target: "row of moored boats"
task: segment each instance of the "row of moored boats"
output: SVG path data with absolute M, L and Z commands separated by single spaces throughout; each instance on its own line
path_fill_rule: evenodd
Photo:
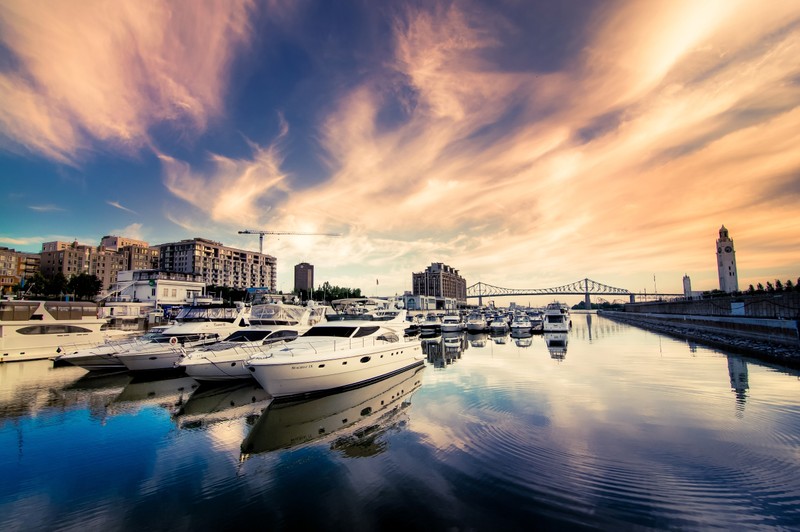
M 404 336 L 405 310 L 326 315 L 330 307 L 312 306 L 304 307 L 270 303 L 256 306 L 209 306 L 187 307 L 178 314 L 175 324 L 157 328 L 138 338 L 80 349 L 58 356 L 56 363 L 79 366 L 90 371 L 123 370 L 142 372 L 181 370 L 197 381 L 229 381 L 254 379 L 274 398 L 310 395 L 344 389 L 377 380 L 423 363 L 425 358 L 419 341 Z
M 518 309 L 513 311 L 505 312 L 491 310 L 475 311 L 467 315 L 457 314 L 440 314 L 433 312 L 412 318 L 410 326 L 406 328 L 406 334 L 413 334 L 418 332 L 423 334 L 457 332 L 466 331 L 470 333 L 489 332 L 493 333 L 522 332 L 527 333 L 568 331 L 571 325 L 569 308 L 565 303 L 553 302 L 543 309 L 534 308 L 530 309 Z

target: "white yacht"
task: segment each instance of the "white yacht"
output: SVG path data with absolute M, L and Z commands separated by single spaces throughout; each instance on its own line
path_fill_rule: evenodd
M 177 366 L 184 368 L 187 374 L 200 381 L 215 381 L 241 379 L 252 380 L 252 373 L 245 368 L 244 363 L 251 356 L 260 353 L 263 346 L 281 342 L 291 341 L 310 328 L 325 319 L 325 306 L 306 307 L 278 304 L 255 305 L 251 311 L 250 322 L 256 324 L 236 332 L 221 342 L 195 349 L 187 353 L 185 357 L 177 362 Z
M 108 320 L 97 318 L 97 307 L 93 302 L 23 301 L 0 301 L 0 363 L 5 362 L 56 358 L 61 352 L 102 343 L 107 339 L 104 328 Z
M 543 318 L 543 332 L 563 332 L 568 331 L 571 325 L 571 321 L 569 313 L 569 308 L 565 303 L 553 302 L 546 306 Z
M 172 369 L 185 353 L 187 349 L 217 342 L 227 337 L 234 332 L 248 326 L 248 319 L 250 308 L 242 304 L 236 306 L 214 305 L 191 306 L 183 308 L 176 317 L 176 324 L 166 329 L 162 337 L 156 338 L 145 344 L 137 345 L 133 348 L 116 355 L 129 371 L 139 371 Z
M 383 326 L 380 322 L 345 320 L 317 325 L 311 328 L 295 341 L 266 349 L 261 353 L 250 358 L 245 365 L 265 390 L 274 398 L 308 395 L 331 392 L 370 382 L 423 363 L 425 358 L 419 340 L 407 340 L 393 329 Z
M 425 333 L 430 334 L 441 332 L 442 328 L 442 318 L 438 314 L 431 312 L 426 315 L 420 326 L 421 331 L 424 335 Z
M 126 366 L 120 361 L 117 355 L 153 341 L 164 336 L 164 331 L 170 327 L 169 325 L 151 327 L 147 332 L 139 336 L 116 341 L 108 341 L 102 344 L 81 349 L 59 355 L 53 362 L 57 365 L 72 365 L 81 367 L 89 371 L 96 371 L 116 369 L 125 370 Z
M 488 329 L 488 325 L 486 319 L 482 314 L 478 313 L 473 313 L 468 316 L 466 324 L 467 331 L 473 333 L 478 333 L 483 332 Z
M 463 329 L 463 324 L 460 316 L 448 314 L 442 317 L 440 326 L 443 333 L 454 332 L 461 332 Z
M 531 322 L 528 316 L 524 313 L 520 313 L 515 316 L 511 323 L 510 327 L 512 332 L 517 331 L 525 331 L 529 332 L 532 328 Z
M 504 315 L 496 315 L 492 320 L 489 327 L 492 333 L 503 333 L 508 332 L 509 328 L 508 323 Z

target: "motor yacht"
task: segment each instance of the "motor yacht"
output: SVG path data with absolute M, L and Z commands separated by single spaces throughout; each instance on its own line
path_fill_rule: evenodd
M 421 332 L 428 335 L 442 332 L 442 318 L 438 314 L 431 312 L 426 315 L 420 326 Z
M 394 329 L 385 327 L 381 322 L 345 320 L 315 325 L 293 342 L 264 349 L 262 353 L 252 356 L 245 365 L 262 387 L 273 397 L 277 399 L 288 397 L 328 393 L 373 381 L 422 363 L 424 358 L 419 340 L 411 340 L 398 334 Z
M 532 328 L 531 322 L 527 314 L 521 313 L 516 315 L 511 323 L 510 327 L 512 332 L 517 331 L 525 331 L 529 332 Z
M 505 333 L 509 331 L 509 327 L 506 318 L 502 315 L 498 315 L 493 318 L 489 326 L 490 330 L 493 334 L 501 334 Z
M 444 333 L 461 332 L 463 329 L 463 324 L 460 316 L 448 314 L 442 317 L 440 327 L 442 332 Z
M 164 336 L 164 331 L 170 327 L 169 325 L 153 327 L 141 336 L 115 341 L 108 341 L 102 344 L 81 349 L 59 355 L 54 361 L 54 365 L 72 365 L 81 367 L 89 371 L 116 370 L 123 370 L 127 369 L 117 355 L 151 342 L 160 338 L 170 338 Z
M 467 318 L 467 331 L 473 333 L 480 333 L 484 331 L 489 328 L 486 322 L 486 318 L 482 314 L 476 313 L 472 313 Z
M 20 300 L 22 301 L 0 301 L 0 363 L 5 362 L 44 359 L 52 359 L 66 351 L 99 344 L 104 342 L 107 336 L 104 330 L 108 320 L 97 318 L 97 307 L 94 303 Z
M 164 331 L 163 336 L 125 351 L 116 355 L 129 371 L 172 370 L 188 349 L 218 342 L 236 331 L 248 326 L 249 307 L 241 304 L 235 306 L 217 305 L 190 306 L 182 309 L 176 317 L 176 323 Z
M 568 331 L 571 325 L 571 321 L 569 313 L 569 308 L 566 304 L 558 302 L 553 302 L 548 304 L 545 310 L 543 318 L 543 332 L 561 332 Z

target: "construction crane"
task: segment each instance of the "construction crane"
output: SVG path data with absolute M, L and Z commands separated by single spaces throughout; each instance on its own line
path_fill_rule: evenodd
M 316 236 L 343 236 L 338 233 L 309 233 L 299 232 L 277 231 L 248 230 L 247 230 L 239 230 L 239 234 L 259 234 L 259 253 L 263 254 L 263 241 L 264 235 L 293 235 Z

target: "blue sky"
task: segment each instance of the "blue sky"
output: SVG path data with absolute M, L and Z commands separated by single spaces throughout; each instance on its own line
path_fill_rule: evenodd
M 0 245 L 36 252 L 45 240 L 74 240 L 93 245 L 106 233 L 139 238 L 155 244 L 202 236 L 236 247 L 258 250 L 258 237 L 238 234 L 241 229 L 341 233 L 341 238 L 303 236 L 265 237 L 265 251 L 279 258 L 278 288 L 291 290 L 293 265 L 304 260 L 316 266 L 316 280 L 388 295 L 411 289 L 411 273 L 439 261 L 459 269 L 469 285 L 479 281 L 511 288 L 559 286 L 585 277 L 635 291 L 652 290 L 680 292 L 682 275 L 690 274 L 695 290 L 716 288 L 715 238 L 724 223 L 736 244 L 741 285 L 800 276 L 800 149 L 800 3 L 737 1 L 324 2 L 62 1 L 50 3 L 8 0 L 0 6 L 0 162 L 4 201 L 0 216 Z

